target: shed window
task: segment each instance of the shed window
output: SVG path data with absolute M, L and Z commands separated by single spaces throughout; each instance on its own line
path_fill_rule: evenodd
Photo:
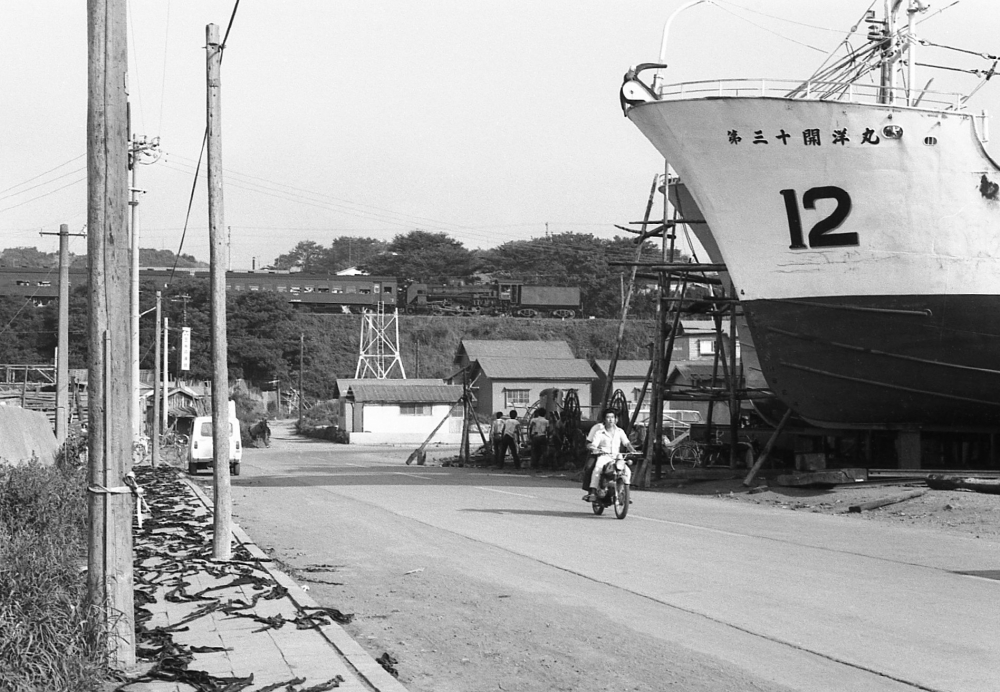
M 505 408 L 526 407 L 530 405 L 530 389 L 506 389 L 504 390 L 506 405 L 505 403 Z
M 706 356 L 715 354 L 715 339 L 699 339 L 697 343 L 698 345 L 698 351 L 699 355 Z
M 427 404 L 400 404 L 400 415 L 424 416 L 428 416 L 432 415 L 432 406 Z

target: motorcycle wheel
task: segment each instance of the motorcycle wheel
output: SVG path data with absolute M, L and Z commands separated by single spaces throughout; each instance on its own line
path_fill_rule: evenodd
M 592 508 L 595 515 L 600 515 L 603 513 L 605 506 L 602 502 L 592 502 Z
M 629 497 L 629 486 L 620 479 L 616 483 L 616 491 L 614 501 L 614 506 L 616 518 L 620 519 L 624 519 L 628 512 L 630 502 Z

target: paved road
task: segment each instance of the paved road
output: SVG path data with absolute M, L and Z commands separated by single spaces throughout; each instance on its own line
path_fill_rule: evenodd
M 408 450 L 368 449 L 310 441 L 286 442 L 267 450 L 247 449 L 241 477 L 233 480 L 237 519 L 255 537 L 325 559 L 347 540 L 362 546 L 381 545 L 422 565 L 430 561 L 474 578 L 538 594 L 569 607 L 585 603 L 643 637 L 716 658 L 756 678 L 797 690 L 903 690 L 994 691 L 1000 688 L 1000 544 L 835 517 L 661 493 L 637 493 L 627 520 L 592 516 L 577 486 L 565 479 L 501 474 L 479 469 L 404 466 Z

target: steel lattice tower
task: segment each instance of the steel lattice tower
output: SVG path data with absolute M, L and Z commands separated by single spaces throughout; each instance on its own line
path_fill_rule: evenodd
M 387 379 L 394 376 L 395 368 L 399 366 L 395 378 L 406 379 L 405 373 L 399 353 L 399 332 L 398 311 L 394 309 L 391 315 L 385 314 L 384 303 L 378 302 L 376 311 L 365 311 L 361 334 L 359 358 L 354 379 Z

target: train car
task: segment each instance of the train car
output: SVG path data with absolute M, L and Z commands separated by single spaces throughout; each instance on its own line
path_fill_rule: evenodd
M 37 306 L 43 306 L 57 299 L 59 291 L 59 271 L 56 267 L 51 269 L 41 268 L 5 268 L 0 268 L 0 295 L 10 296 L 32 301 Z M 86 271 L 76 269 L 70 271 L 70 280 L 71 286 L 79 281 L 86 282 Z
M 398 285 L 396 278 L 364 275 L 344 276 L 277 271 L 260 271 L 256 272 L 226 272 L 227 291 L 235 292 L 269 291 L 287 295 L 289 302 L 298 307 L 316 312 L 359 313 L 377 308 L 378 303 L 382 302 L 387 310 L 396 309 Z
M 407 312 L 418 314 L 449 315 L 473 315 L 571 318 L 580 314 L 580 289 L 576 287 L 530 286 L 522 282 L 505 280 L 485 284 L 453 285 L 418 283 L 411 284 L 406 288 L 405 307 Z
M 521 285 L 513 288 L 516 293 L 516 301 L 512 297 L 512 306 L 516 304 L 515 315 L 525 317 L 550 316 L 558 318 L 571 318 L 579 314 L 581 302 L 580 291 L 579 287 L 568 287 L 534 286 Z

